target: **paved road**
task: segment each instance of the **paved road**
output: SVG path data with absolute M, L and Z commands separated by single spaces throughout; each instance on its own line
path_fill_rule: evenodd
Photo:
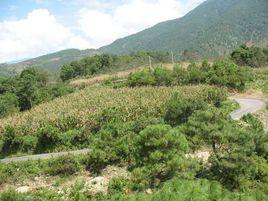
M 266 105 L 265 101 L 259 99 L 239 98 L 230 98 L 233 100 L 237 101 L 240 105 L 240 109 L 239 109 L 235 111 L 230 114 L 233 119 L 235 120 L 239 120 L 242 116 L 246 114 L 255 112 L 260 109 Z M 10 158 L 2 159 L 0 161 L 2 163 L 8 163 L 20 161 L 34 160 L 41 159 L 47 159 L 57 157 L 63 155 L 74 154 L 72 155 L 86 154 L 90 152 L 90 150 L 89 149 L 86 149 L 82 150 L 72 151 L 64 152 L 54 153 L 35 155 L 31 155 L 19 157 Z
M 239 103 L 240 107 L 241 108 L 235 111 L 230 114 L 233 120 L 238 120 L 244 116 L 245 115 L 251 113 L 253 113 L 261 109 L 261 108 L 265 107 L 266 103 L 264 100 L 258 99 L 240 98 L 231 98 L 231 100 L 234 100 Z
M 59 156 L 71 154 L 74 155 L 86 154 L 90 152 L 90 150 L 88 149 L 82 149 L 84 150 L 70 151 L 54 153 L 44 154 L 35 155 L 31 155 L 19 157 L 9 158 L 1 159 L 0 162 L 3 163 L 8 163 L 21 161 L 34 160 L 41 159 L 45 159 L 54 158 Z

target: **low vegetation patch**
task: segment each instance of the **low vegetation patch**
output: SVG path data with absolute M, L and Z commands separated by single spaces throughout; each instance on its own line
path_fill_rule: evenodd
M 191 84 L 208 84 L 222 86 L 227 87 L 231 89 L 244 90 L 247 82 L 251 82 L 253 78 L 250 69 L 244 67 L 240 67 L 233 63 L 229 61 L 222 61 L 216 62 L 212 65 L 205 61 L 199 66 L 194 63 L 190 64 L 187 68 L 183 68 L 179 66 L 175 66 L 173 70 L 169 70 L 161 67 L 157 67 L 151 70 L 144 70 L 137 72 L 132 73 L 129 75 L 127 85 L 131 87 L 140 86 L 165 86 Z
M 55 83 L 53 84 L 49 83 L 49 77 L 47 73 L 33 68 L 29 68 L 21 72 L 21 74 L 17 76 L 13 77 L 7 78 L 0 80 L 0 118 L 2 118 L 17 112 L 22 111 L 28 110 L 37 105 L 54 99 L 70 93 L 74 91 L 73 88 L 63 83 Z
M 98 55 L 93 56 L 84 58 L 78 61 L 74 61 L 70 63 L 66 64 L 62 66 L 60 74 L 60 78 L 64 81 L 80 76 L 85 76 L 112 71 L 116 69 L 116 70 L 133 68 L 139 66 L 143 65 L 148 63 L 149 56 L 155 63 L 162 63 L 166 62 L 170 60 L 169 53 L 165 52 L 138 52 L 132 54 L 119 56 L 106 54 Z
M 264 66 L 268 64 L 268 47 L 263 48 L 255 46 L 249 47 L 245 45 L 242 45 L 241 47 L 235 50 L 231 53 L 231 58 L 238 64 L 244 66 L 256 67 L 260 67 Z

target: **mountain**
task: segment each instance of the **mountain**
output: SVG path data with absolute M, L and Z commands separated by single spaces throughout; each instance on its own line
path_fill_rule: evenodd
M 20 72 L 24 69 L 28 67 L 37 67 L 52 72 L 58 72 L 63 64 L 88 56 L 92 55 L 97 53 L 97 51 L 93 49 L 80 50 L 76 49 L 69 49 L 65 50 L 49 54 L 32 59 L 26 60 L 18 63 L 12 64 L 0 64 L 0 74 L 5 74 L 10 75 L 15 74 Z
M 252 42 L 267 43 L 268 39 L 268 0 L 208 0 L 181 18 L 160 23 L 151 28 L 145 30 L 133 35 L 117 40 L 110 45 L 100 48 L 100 51 L 110 53 L 123 54 L 141 50 L 159 50 L 174 51 L 181 56 L 189 52 L 200 57 L 211 57 L 224 55 L 241 44 L 252 40 Z
M 268 44 L 268 0 L 208 0 L 181 18 L 160 23 L 150 28 L 140 32 L 118 40 L 109 45 L 96 50 L 92 49 L 83 50 L 71 49 L 65 50 L 28 60 L 15 64 L 9 65 L 3 64 L 4 68 L 0 66 L 0 74 L 2 72 L 14 74 L 29 66 L 36 66 L 53 72 L 57 72 L 63 64 L 87 56 L 99 53 L 126 54 L 137 51 L 173 51 L 178 59 L 183 58 L 217 57 L 227 54 L 238 46 L 244 43 L 256 43 L 264 45 Z

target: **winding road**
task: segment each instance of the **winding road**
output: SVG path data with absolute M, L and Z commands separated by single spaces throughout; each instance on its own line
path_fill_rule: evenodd
M 241 98 L 229 98 L 239 103 L 240 107 L 241 108 L 231 113 L 230 114 L 233 120 L 238 120 L 248 113 L 253 113 L 265 107 L 266 103 L 265 101 L 261 99 Z M 59 156 L 71 154 L 74 155 L 86 154 L 90 152 L 90 149 L 84 149 L 82 150 L 72 151 L 53 153 L 34 155 L 30 155 L 19 157 L 0 159 L 0 163 L 8 163 L 22 161 L 32 160 L 45 159 L 54 158 Z

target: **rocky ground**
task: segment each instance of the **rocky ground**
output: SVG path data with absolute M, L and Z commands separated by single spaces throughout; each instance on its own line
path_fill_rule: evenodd
M 81 172 L 74 175 L 70 177 L 64 178 L 59 177 L 43 176 L 39 176 L 32 179 L 29 179 L 12 184 L 6 184 L 0 187 L 0 192 L 11 188 L 16 190 L 17 192 L 24 193 L 46 188 L 47 189 L 52 190 L 64 195 L 66 191 L 70 191 L 73 186 L 78 183 L 83 183 L 85 190 L 88 190 L 94 194 L 100 192 L 105 194 L 108 189 L 108 185 L 111 180 L 115 178 L 128 178 L 128 173 L 126 168 L 119 167 L 113 166 L 109 166 L 103 170 L 99 176 L 94 176 L 87 172 Z

